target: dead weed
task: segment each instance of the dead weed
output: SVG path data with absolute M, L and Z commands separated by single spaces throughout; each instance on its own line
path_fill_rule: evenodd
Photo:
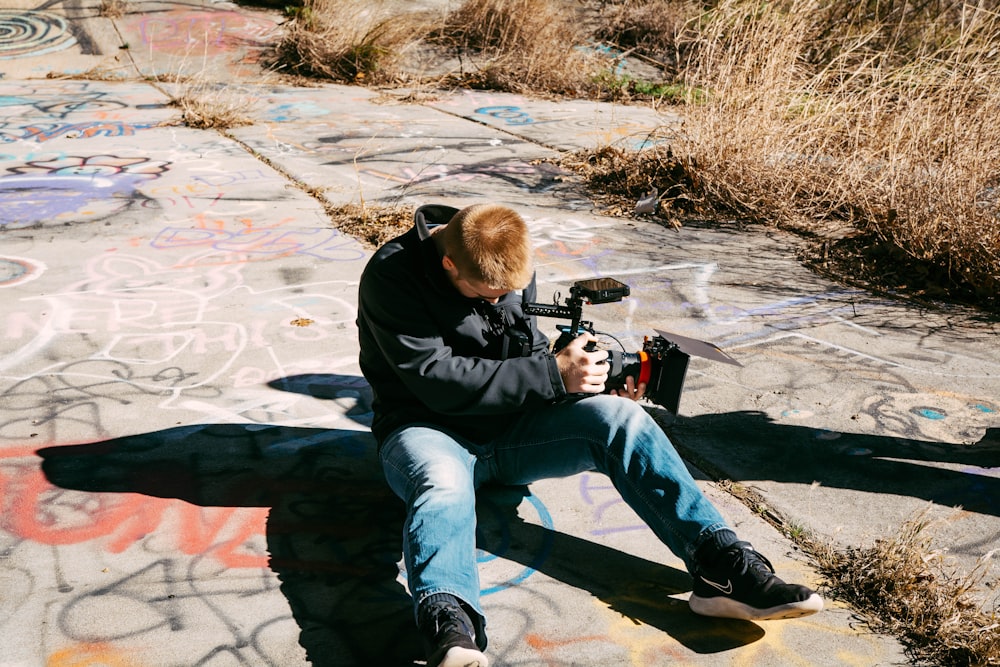
M 579 174 L 596 199 L 602 204 L 607 212 L 629 214 L 634 210 L 637 200 L 656 194 L 655 212 L 659 217 L 674 220 L 681 215 L 701 215 L 711 210 L 711 203 L 703 199 L 699 190 L 698 169 L 690 160 L 674 155 L 667 144 L 643 151 L 633 151 L 611 146 L 602 147 L 592 151 L 581 151 L 567 156 L 560 160 L 560 166 Z
M 968 667 L 1000 664 L 1000 617 L 995 610 L 985 613 L 975 595 L 989 569 L 992 552 L 987 554 L 970 573 L 956 572 L 945 551 L 935 547 L 929 529 L 934 523 L 925 510 L 903 524 L 894 536 L 876 542 L 870 547 L 841 550 L 828 546 L 811 548 L 831 593 L 865 614 L 873 630 L 900 637 L 913 655 L 921 661 L 948 667 Z
M 128 0 L 101 0 L 98 11 L 100 16 L 106 18 L 121 18 L 128 12 Z
M 414 207 L 353 204 L 329 207 L 327 212 L 339 230 L 356 238 L 369 247 L 375 249 L 413 227 Z
M 587 35 L 581 30 L 577 8 L 573 4 L 556 0 L 465 0 L 457 9 L 449 13 L 442 27 L 428 36 L 430 40 L 446 47 L 455 53 L 463 63 L 463 70 L 454 77 L 459 85 L 523 93 L 577 95 L 595 92 L 597 76 L 602 66 L 606 66 L 607 58 L 580 48 L 587 42 Z
M 397 80 L 401 75 L 397 65 L 429 30 L 434 17 L 422 12 L 404 12 L 394 14 L 386 2 L 361 2 L 357 0 L 305 0 L 303 6 L 293 10 L 284 35 L 276 48 L 274 67 L 279 71 L 349 83 L 381 84 Z
M 182 121 L 186 126 L 198 129 L 227 129 L 249 125 L 254 122 L 252 113 L 256 103 L 254 96 L 248 91 L 239 88 L 217 83 L 183 83 L 178 94 L 172 98 L 173 104 L 181 109 Z

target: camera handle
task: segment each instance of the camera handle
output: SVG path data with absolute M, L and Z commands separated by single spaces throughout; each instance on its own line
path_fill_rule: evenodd
M 595 330 L 591 322 L 585 321 L 580 321 L 576 327 L 569 325 L 556 325 L 556 329 L 560 331 L 560 335 L 552 346 L 553 353 L 557 353 L 568 345 L 574 339 L 585 333 L 595 334 Z M 595 342 L 589 342 L 584 349 L 589 352 L 596 351 L 597 348 Z
M 592 322 L 583 321 L 575 332 L 567 325 L 557 325 L 556 327 L 561 333 L 553 347 L 553 352 L 557 352 L 562 349 L 577 337 L 587 332 L 597 335 Z M 621 350 L 613 349 L 606 349 L 608 355 L 607 359 L 597 363 L 610 364 L 609 377 L 614 377 L 621 373 L 624 366 Z M 587 343 L 583 349 L 587 352 L 593 352 L 600 349 L 596 342 L 592 341 Z

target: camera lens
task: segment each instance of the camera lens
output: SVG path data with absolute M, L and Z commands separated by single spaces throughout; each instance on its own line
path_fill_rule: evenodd
M 632 376 L 635 380 L 636 386 L 641 383 L 648 382 L 651 372 L 651 364 L 649 356 L 643 351 L 635 353 L 623 352 L 612 349 L 609 353 L 609 360 L 611 366 L 606 384 L 607 389 L 618 389 L 626 386 L 626 378 Z

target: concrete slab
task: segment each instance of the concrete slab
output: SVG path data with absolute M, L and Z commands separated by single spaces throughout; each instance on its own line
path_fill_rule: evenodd
M 135 77 L 172 80 L 195 78 L 204 81 L 230 81 L 244 75 L 260 76 L 260 59 L 279 33 L 283 14 L 277 10 L 241 8 L 235 3 L 206 0 L 127 0 L 121 3 L 124 13 L 119 16 L 102 10 L 102 0 L 72 0 L 54 7 L 29 0 L 11 0 L 0 12 L 0 78 L 44 78 L 87 75 L 93 78 L 123 79 Z
M 721 344 L 743 367 L 693 360 L 672 435 L 723 514 L 790 579 L 818 582 L 809 562 L 766 522 L 709 480 L 726 476 L 757 490 L 776 511 L 808 530 L 848 545 L 892 533 L 907 516 L 932 502 L 959 564 L 966 567 L 998 540 L 999 326 L 958 309 L 928 312 L 831 284 L 797 265 L 794 238 L 778 233 L 693 224 L 677 230 L 597 215 L 572 180 L 537 163 L 561 151 L 639 138 L 663 118 L 649 111 L 468 92 L 417 103 L 356 88 L 256 86 L 255 125 L 224 133 L 180 127 L 161 84 L 4 79 L 0 92 L 0 665 L 24 667 L 89 664 L 193 665 L 419 665 L 400 556 L 400 505 L 381 482 L 369 435 L 370 391 L 357 368 L 356 285 L 371 250 L 336 230 L 303 185 L 322 188 L 331 200 L 463 204 L 490 199 L 514 205 L 528 218 L 535 246 L 542 300 L 587 276 L 616 276 L 633 288 L 626 302 L 587 307 L 587 317 L 632 350 L 656 327 Z M 691 586 L 678 561 L 642 527 L 605 480 L 593 474 L 489 493 L 481 500 L 481 570 L 494 665 L 689 665 L 908 664 L 899 641 L 870 633 L 840 603 L 806 619 L 757 624 L 697 618 L 683 604 Z M 169 14 L 175 27 L 204 22 L 202 3 L 143 3 L 149 20 Z M 145 50 L 172 58 L 167 39 L 157 38 Z M 219 46 L 219 68 L 233 72 L 233 53 Z
M 0 150 L 3 160 L 10 162 L 17 160 L 28 162 L 51 156 L 52 141 L 56 139 L 77 139 L 98 136 L 113 136 L 131 137 L 142 131 L 179 120 L 180 112 L 170 106 L 168 98 L 148 84 L 131 82 L 126 83 L 98 82 L 75 80 L 43 81 L 8 81 L 0 81 L 0 106 L 3 116 L 0 126 Z
M 505 202 L 522 201 L 533 194 L 573 196 L 577 208 L 591 205 L 567 186 L 565 172 L 539 159 L 556 157 L 557 153 L 514 135 L 480 124 L 466 122 L 429 106 L 401 104 L 392 96 L 378 95 L 352 87 L 326 86 L 297 92 L 288 97 L 281 88 L 262 89 L 258 94 L 260 124 L 232 130 L 233 135 L 311 187 L 320 188 L 334 201 L 409 202 L 430 198 L 482 197 L 486 193 Z
M 428 105 L 459 116 L 500 129 L 543 146 L 548 146 L 561 151 L 570 151 L 615 146 L 625 149 L 639 150 L 653 143 L 652 131 L 680 123 L 680 118 L 674 114 L 657 112 L 650 108 L 629 106 L 583 100 L 570 100 L 557 105 L 512 94 L 467 90 L 453 93 L 439 100 L 431 101 Z
M 7 544 L 4 568 L 14 592 L 4 623 L 7 662 L 28 665 L 71 659 L 130 659 L 149 664 L 196 664 L 220 656 L 262 664 L 410 664 L 417 656 L 399 560 L 399 506 L 379 481 L 367 428 L 370 395 L 357 369 L 353 325 L 356 282 L 369 252 L 327 225 L 319 205 L 235 143 L 213 132 L 158 126 L 130 136 L 95 135 L 13 141 L 2 181 L 16 179 L 30 166 L 50 187 L 30 189 L 35 218 L 5 216 L 5 285 L 3 468 Z M 591 475 L 540 484 L 532 496 L 484 500 L 483 583 L 499 664 L 546 662 L 571 657 L 586 664 L 643 664 L 662 655 L 699 664 L 728 664 L 736 655 L 789 657 L 811 633 L 841 640 L 851 612 L 840 607 L 775 636 L 757 624 L 709 622 L 693 616 L 682 602 L 690 587 L 680 564 L 641 527 L 606 482 Z M 583 272 L 647 269 L 640 254 L 616 264 L 613 252 L 583 252 L 627 224 L 543 207 L 525 207 L 538 248 L 544 290 Z M 769 551 L 783 571 L 810 582 L 816 579 L 775 532 L 705 481 L 742 533 Z M 846 651 L 883 660 L 900 654 L 896 642 L 851 629 Z M 84 93 L 113 92 L 132 110 L 151 94 L 147 89 L 97 84 Z M 78 198 L 66 198 L 53 177 L 64 172 L 77 178 Z M 403 640 L 389 648 L 380 639 L 389 628 Z M 12 124 L 33 122 L 15 115 Z
M 843 545 L 871 544 L 934 503 L 932 516 L 949 518 L 935 529 L 940 545 L 963 571 L 970 572 L 1000 541 L 997 426 L 1000 419 L 1000 367 L 995 344 L 999 326 L 954 309 L 932 313 L 829 284 L 789 260 L 795 254 L 794 240 L 782 234 L 754 234 L 712 225 L 690 225 L 677 232 L 600 218 L 591 229 L 585 217 L 548 212 L 546 222 L 563 219 L 575 238 L 541 239 L 540 276 L 564 286 L 592 274 L 617 277 L 632 286 L 628 302 L 589 308 L 587 315 L 631 350 L 640 349 L 642 336 L 659 328 L 718 344 L 742 364 L 742 368 L 694 358 L 690 367 L 678 419 L 670 432 L 686 456 L 721 477 L 733 479 L 758 490 L 789 520 Z M 997 568 L 993 568 L 981 596 L 988 610 L 996 604 Z

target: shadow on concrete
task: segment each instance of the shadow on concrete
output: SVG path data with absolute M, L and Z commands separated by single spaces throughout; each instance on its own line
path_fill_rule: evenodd
M 85 445 L 53 447 L 39 450 L 43 471 L 50 482 L 62 488 L 105 493 L 139 493 L 162 498 L 176 498 L 204 507 L 270 507 L 265 531 L 270 564 L 300 630 L 300 640 L 312 665 L 325 667 L 373 664 L 391 666 L 414 665 L 424 655 L 413 625 L 412 606 L 407 592 L 397 581 L 403 517 L 402 506 L 381 479 L 370 434 L 363 431 L 312 429 L 250 424 L 213 424 L 176 428 Z
M 514 586 L 535 570 L 575 588 L 586 590 L 616 611 L 636 622 L 658 628 L 692 651 L 701 654 L 717 653 L 758 641 L 766 634 L 758 624 L 741 620 L 709 618 L 693 614 L 686 601 L 669 596 L 691 591 L 691 579 L 687 572 L 584 539 L 524 521 L 517 510 L 529 507 L 522 502 L 539 503 L 527 486 L 489 487 L 480 491 L 477 504 L 478 529 L 477 540 L 479 548 L 485 552 L 525 566 L 526 570 L 510 582 L 495 586 L 493 590 Z M 556 610 L 563 605 L 552 605 Z
M 835 432 L 809 427 L 776 423 L 765 413 L 755 410 L 677 418 L 669 429 L 672 440 L 684 457 L 713 476 L 743 481 L 768 480 L 807 484 L 818 483 L 822 486 L 920 498 L 947 507 L 961 506 L 967 511 L 1000 516 L 1000 477 L 986 473 L 1000 465 L 1000 428 L 989 428 L 978 443 L 969 446 L 904 438 Z
M 182 427 L 88 444 L 45 448 L 38 451 L 47 480 L 62 488 L 100 493 L 139 493 L 162 498 L 175 498 L 204 507 L 270 507 L 266 531 L 270 562 L 301 631 L 300 640 L 313 666 L 414 665 L 423 655 L 413 624 L 411 600 L 397 580 L 403 518 L 402 506 L 382 480 L 370 434 L 360 431 L 311 429 L 253 424 L 213 424 Z M 687 573 L 519 519 L 516 508 L 527 495 L 527 488 L 485 489 L 477 509 L 480 516 L 479 546 L 499 556 L 591 593 L 622 614 L 660 629 L 698 653 L 718 652 L 759 640 L 765 632 L 753 623 L 701 618 L 689 612 L 686 602 L 667 597 L 691 589 Z M 517 586 L 519 579 L 500 586 Z
M 94 443 L 43 448 L 38 451 L 46 478 L 57 487 L 97 493 L 138 493 L 161 498 L 174 498 L 203 507 L 269 507 L 266 535 L 269 560 L 300 629 L 300 641 L 313 665 L 334 667 L 363 664 L 394 666 L 418 664 L 423 655 L 413 622 L 411 601 L 398 577 L 404 507 L 383 482 L 371 435 L 366 431 L 303 428 L 254 424 L 211 424 L 179 427 Z M 593 594 L 624 615 L 662 630 L 695 652 L 714 653 L 756 641 L 765 634 L 761 628 L 750 622 L 702 618 L 691 613 L 686 602 L 668 596 L 690 590 L 690 578 L 685 572 L 522 520 L 516 510 L 529 494 L 526 487 L 485 489 L 479 503 L 481 558 L 501 557 Z M 341 402 L 352 401 L 346 412 L 362 424 L 370 421 L 370 390 L 362 379 L 351 376 L 313 375 L 281 379 L 271 385 Z M 522 579 L 516 578 L 498 588 L 518 585 Z
M 724 651 L 759 640 L 765 633 L 758 625 L 746 621 L 711 619 L 693 614 L 685 601 L 669 596 L 690 591 L 691 582 L 688 573 L 586 540 L 524 521 L 517 512 L 527 499 L 536 501 L 526 486 L 486 488 L 479 493 L 477 506 L 478 528 L 478 546 L 483 552 L 521 564 L 525 567 L 524 574 L 537 570 L 568 585 L 588 591 L 624 615 L 662 630 L 693 651 L 702 654 Z M 369 426 L 371 422 L 371 388 L 362 377 L 327 374 L 302 374 L 278 379 L 269 384 L 273 388 L 337 401 L 352 419 Z M 514 586 L 515 581 L 497 587 Z

